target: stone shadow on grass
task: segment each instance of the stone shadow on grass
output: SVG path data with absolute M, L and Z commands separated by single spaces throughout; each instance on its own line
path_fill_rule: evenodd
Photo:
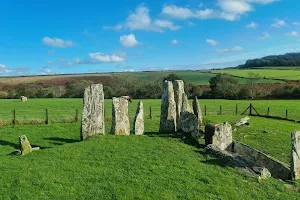
M 19 144 L 13 143 L 8 141 L 2 140 L 0 140 L 0 146 L 10 146 L 16 149 L 20 148 L 19 147 Z
M 63 144 L 70 143 L 74 143 L 82 141 L 78 139 L 79 140 L 66 138 L 52 137 L 48 137 L 50 138 L 43 138 L 44 140 L 48 140 L 52 142 L 53 144 L 58 145 L 62 145 L 63 142 Z

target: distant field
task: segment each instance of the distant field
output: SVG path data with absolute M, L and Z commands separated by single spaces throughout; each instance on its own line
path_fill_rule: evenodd
M 248 78 L 249 77 L 249 73 L 257 73 L 262 77 L 273 79 L 293 80 L 300 80 L 300 70 L 294 69 L 282 70 L 284 69 L 278 69 L 274 68 L 274 69 L 245 69 L 236 70 L 238 69 L 222 70 L 215 70 L 210 72 L 215 73 L 225 73 L 231 75 Z
M 210 78 L 211 78 L 217 75 L 215 74 L 206 72 L 196 71 L 183 71 L 179 72 L 159 72 L 159 74 L 164 74 L 162 75 L 166 76 L 171 73 L 174 73 L 178 75 L 188 82 L 197 84 L 202 85 L 208 85 L 209 83 Z M 150 74 L 147 72 L 139 72 L 141 73 L 136 73 L 136 77 L 137 76 L 143 79 L 150 79 Z M 280 82 L 282 81 L 275 80 L 261 79 L 257 82 L 260 83 L 273 83 Z M 248 79 L 246 78 L 240 78 L 234 77 L 239 83 L 244 84 L 246 83 Z M 218 71 L 212 71 L 215 72 L 220 72 Z

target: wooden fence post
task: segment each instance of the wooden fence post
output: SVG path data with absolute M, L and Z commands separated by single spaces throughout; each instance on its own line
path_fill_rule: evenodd
M 288 119 L 288 110 L 286 108 L 286 119 Z
M 75 121 L 78 122 L 79 118 L 78 120 L 78 109 L 76 109 Z
M 15 127 L 16 121 L 16 110 L 14 108 L 13 113 L 13 117 L 12 124 L 13 122 L 13 127 Z
M 152 119 L 152 106 L 150 106 L 149 113 L 149 118 Z
M 250 115 L 252 115 L 252 104 L 250 104 Z
M 48 111 L 48 109 L 46 109 L 46 115 L 45 124 L 49 124 Z
M 270 114 L 270 107 L 268 107 L 267 114 L 268 117 Z
M 238 113 L 238 104 L 236 104 L 236 116 Z
M 222 115 L 222 105 L 220 105 L 220 110 L 219 114 Z
M 206 117 L 207 114 L 207 108 L 205 104 L 205 108 L 204 113 Z

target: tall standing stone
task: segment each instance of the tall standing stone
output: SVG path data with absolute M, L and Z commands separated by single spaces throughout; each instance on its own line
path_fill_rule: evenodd
M 176 125 L 177 131 L 181 130 L 180 120 L 180 116 L 182 109 L 182 101 L 183 103 L 182 95 L 185 93 L 184 88 L 184 82 L 181 80 L 177 80 L 173 81 L 174 92 L 174 96 L 176 104 Z
M 161 101 L 161 110 L 160 123 L 160 127 L 159 131 L 162 132 L 172 133 L 176 132 L 176 105 L 174 97 L 174 93 L 173 86 L 172 82 L 168 81 L 165 81 L 163 85 L 163 93 Z
M 193 109 L 194 113 L 196 116 L 198 120 L 199 126 L 203 125 L 202 124 L 202 113 L 201 109 L 197 96 L 195 96 L 195 97 L 192 104 L 193 105 Z
M 82 116 L 81 133 L 81 139 L 85 139 L 90 136 L 97 135 L 104 135 L 105 133 L 104 112 L 104 100 L 103 85 L 101 84 L 93 84 L 85 89 L 84 94 L 84 99 Z
M 130 128 L 128 110 L 128 100 L 125 98 L 120 97 L 120 98 L 113 97 L 112 104 L 112 122 L 111 133 L 115 135 L 130 135 Z
M 292 177 L 295 181 L 296 180 L 300 179 L 300 131 L 296 131 L 291 134 L 292 145 L 291 154 L 291 171 Z
M 218 147 L 219 149 L 224 150 L 225 150 L 232 145 L 232 126 L 227 122 L 219 124 L 207 124 L 205 127 L 205 145 L 213 144 L 214 145 Z
M 188 101 L 188 98 L 186 94 L 184 92 L 182 95 L 182 107 L 181 111 L 185 111 L 188 112 L 193 113 L 193 110 Z
M 143 135 L 144 133 L 144 112 L 143 105 L 142 101 L 139 101 L 135 117 L 134 124 L 134 134 L 137 135 Z

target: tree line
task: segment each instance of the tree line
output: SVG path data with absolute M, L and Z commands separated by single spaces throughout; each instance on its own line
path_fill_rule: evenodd
M 288 84 L 279 84 L 275 83 L 259 84 L 258 81 L 260 78 L 258 74 L 250 73 L 248 78 L 246 84 L 239 84 L 235 77 L 224 74 L 218 74 L 209 80 L 209 85 L 197 85 L 189 82 L 176 74 L 170 74 L 166 77 L 159 73 L 150 73 L 149 77 L 142 79 L 133 75 L 128 74 L 126 75 L 112 75 L 111 82 L 104 84 L 104 88 L 105 98 L 110 99 L 115 96 L 119 96 L 128 95 L 135 99 L 160 99 L 162 94 L 164 80 L 184 80 L 185 84 L 185 91 L 189 98 L 194 98 L 196 95 L 198 98 L 209 99 L 296 99 L 300 98 L 300 86 L 294 83 Z M 35 83 L 20 84 L 16 86 L 0 86 L 0 98 L 12 99 L 19 98 L 24 95 L 30 98 L 83 98 L 84 89 L 90 85 L 98 82 L 87 80 L 70 80 L 65 85 L 57 86 L 49 84 Z

